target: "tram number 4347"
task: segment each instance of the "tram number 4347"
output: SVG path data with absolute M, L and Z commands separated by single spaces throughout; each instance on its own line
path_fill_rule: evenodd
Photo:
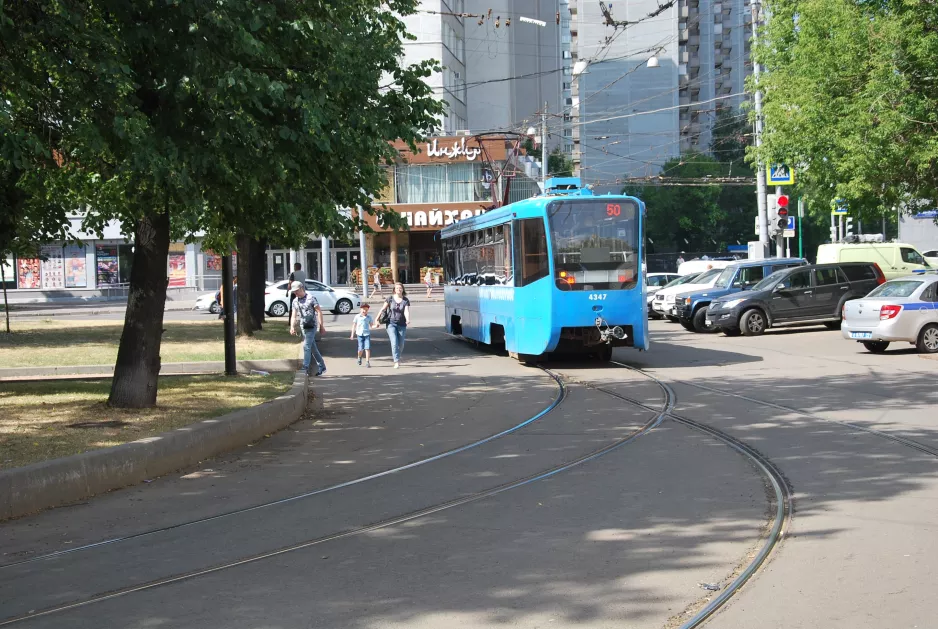
M 604 293 L 591 293 L 588 298 L 590 300 L 605 300 L 608 294 Z

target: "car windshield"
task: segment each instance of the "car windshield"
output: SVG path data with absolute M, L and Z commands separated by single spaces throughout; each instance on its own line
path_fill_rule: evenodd
M 727 267 L 723 269 L 714 269 L 708 272 L 718 276 L 714 284 L 714 287 L 721 288 L 728 286 L 735 275 L 737 269 L 734 267 Z M 707 277 L 707 281 L 713 278 L 712 274 L 711 276 Z
M 700 277 L 700 274 L 690 274 L 674 280 L 667 284 L 665 288 L 684 284 L 692 282 L 697 278 Z
M 918 289 L 924 283 L 920 281 L 908 280 L 895 280 L 884 283 L 870 292 L 866 297 L 908 297 Z
M 790 269 L 782 269 L 771 274 L 750 289 L 754 291 L 762 290 L 766 290 L 773 287 L 776 284 L 781 282 L 783 278 Z

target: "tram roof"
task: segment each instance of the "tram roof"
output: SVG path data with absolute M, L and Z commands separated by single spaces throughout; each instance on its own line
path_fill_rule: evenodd
M 441 237 L 445 238 L 502 224 L 514 219 L 540 217 L 544 216 L 547 206 L 552 202 L 559 200 L 595 200 L 600 201 L 608 199 L 628 199 L 634 201 L 642 206 L 640 199 L 629 195 L 617 194 L 593 195 L 590 190 L 580 189 L 567 194 L 542 195 L 518 201 L 489 211 L 483 214 L 464 219 L 444 228 L 441 232 Z M 548 180 L 548 191 L 550 188 L 550 180 Z

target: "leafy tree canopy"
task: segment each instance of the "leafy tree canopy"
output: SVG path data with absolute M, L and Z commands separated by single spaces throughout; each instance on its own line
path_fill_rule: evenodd
M 764 91 L 765 134 L 763 147 L 751 155 L 769 163 L 785 162 L 797 166 L 802 189 L 821 211 L 828 211 L 832 198 L 845 198 L 852 208 L 878 214 L 900 205 L 911 209 L 938 201 L 938 85 L 934 70 L 938 52 L 938 5 L 927 0 L 889 0 L 862 3 L 855 0 L 766 0 L 769 19 L 755 56 L 767 68 L 756 86 Z

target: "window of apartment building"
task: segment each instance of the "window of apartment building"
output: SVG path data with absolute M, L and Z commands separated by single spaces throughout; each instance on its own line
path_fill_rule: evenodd
M 465 63 L 465 48 L 464 41 L 449 24 L 444 22 L 442 30 L 444 43 L 453 55 L 461 62 Z
M 571 35 L 568 33 L 563 33 L 561 37 L 561 42 L 565 44 L 567 44 L 571 43 Z

